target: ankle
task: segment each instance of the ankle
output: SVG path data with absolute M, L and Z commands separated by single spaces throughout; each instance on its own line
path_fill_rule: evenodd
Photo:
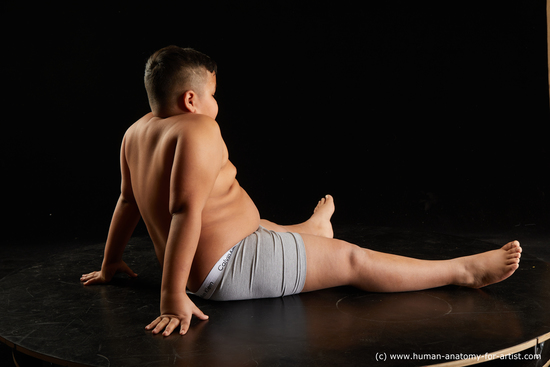
M 464 257 L 459 257 L 461 258 L 456 258 L 451 260 L 453 263 L 453 276 L 451 282 L 451 284 L 459 286 L 467 286 L 473 282 L 473 277 L 472 273 L 468 269 L 467 262 Z

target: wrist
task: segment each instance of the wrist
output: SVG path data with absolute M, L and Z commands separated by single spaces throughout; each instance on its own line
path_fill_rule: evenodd
M 102 263 L 102 267 L 115 265 L 120 263 L 123 260 L 121 259 L 114 259 L 104 258 Z
M 187 297 L 187 294 L 186 289 L 182 290 L 171 290 L 161 289 L 161 300 L 162 298 L 163 297 L 176 298 L 184 296 Z

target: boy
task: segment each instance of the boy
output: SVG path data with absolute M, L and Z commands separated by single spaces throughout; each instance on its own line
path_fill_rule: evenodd
M 85 285 L 107 283 L 117 271 L 137 276 L 122 260 L 123 251 L 140 217 L 144 220 L 163 271 L 161 290 L 160 316 L 145 328 L 167 336 L 179 327 L 182 335 L 186 333 L 193 315 L 204 321 L 208 318 L 188 297 L 186 289 L 204 298 L 224 300 L 276 297 L 344 285 L 352 285 L 371 292 L 397 292 L 419 290 L 453 284 L 474 287 L 481 287 L 504 280 L 518 268 L 522 249 L 517 241 L 510 242 L 500 249 L 471 256 L 442 261 L 426 261 L 376 252 L 334 239 L 330 220 L 334 210 L 333 198 L 328 195 L 320 201 L 310 219 L 299 225 L 281 226 L 261 219 L 256 206 L 235 179 L 236 169 L 228 158 L 228 152 L 216 121 L 218 106 L 214 96 L 216 88 L 216 64 L 207 56 L 195 50 L 169 46 L 152 55 L 146 64 L 145 83 L 152 112 L 147 114 L 128 129 L 122 142 L 120 160 L 122 177 L 121 194 L 115 209 L 109 231 L 101 270 L 81 276 Z

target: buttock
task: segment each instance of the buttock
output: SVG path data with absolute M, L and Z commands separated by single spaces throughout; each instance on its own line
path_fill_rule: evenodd
M 260 226 L 259 229 L 241 241 L 226 253 L 213 268 L 196 295 L 208 299 L 221 301 L 279 297 L 299 293 L 304 289 L 307 268 L 305 248 L 302 237 L 298 233 L 270 231 Z

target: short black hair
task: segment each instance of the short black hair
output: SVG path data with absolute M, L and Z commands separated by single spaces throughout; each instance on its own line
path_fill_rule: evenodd
M 217 65 L 210 57 L 202 53 L 191 48 L 183 48 L 172 45 L 163 48 L 157 51 L 148 59 L 145 70 L 144 80 L 151 107 L 155 106 L 160 107 L 164 106 L 170 102 L 169 99 L 175 92 L 185 92 L 186 90 L 200 88 L 205 81 L 204 70 L 217 75 Z

